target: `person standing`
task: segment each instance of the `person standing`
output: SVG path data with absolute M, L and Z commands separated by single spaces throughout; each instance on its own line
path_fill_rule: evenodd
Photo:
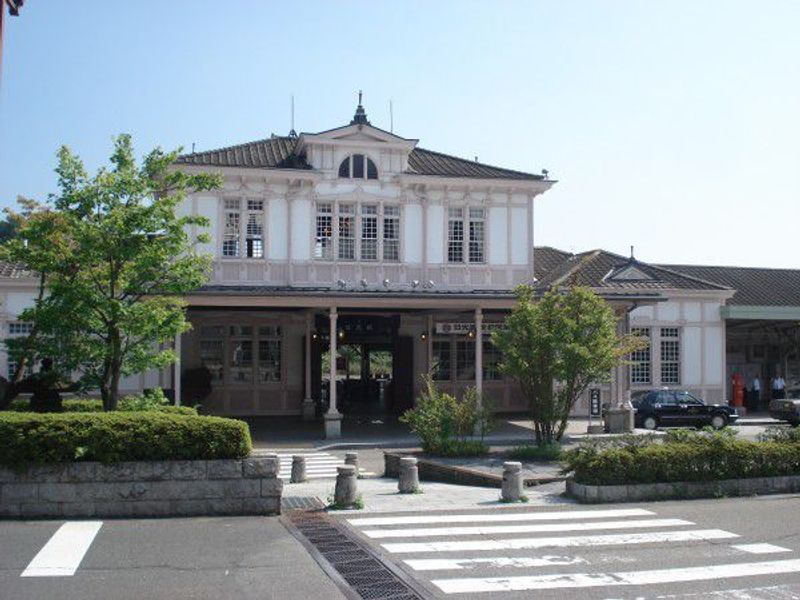
M 755 374 L 751 382 L 751 390 L 752 398 L 751 402 L 753 410 L 757 410 L 760 406 L 761 400 L 761 385 L 759 375 Z
M 781 399 L 785 398 L 785 381 L 779 373 L 772 381 L 772 399 Z

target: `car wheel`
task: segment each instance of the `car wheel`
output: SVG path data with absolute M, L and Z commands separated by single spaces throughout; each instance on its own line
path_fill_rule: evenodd
M 649 430 L 653 430 L 657 429 L 658 425 L 658 421 L 656 417 L 652 416 L 648 416 L 643 419 L 643 424 L 642 422 L 644 428 Z
M 711 426 L 715 429 L 721 429 L 727 425 L 728 420 L 723 414 L 717 414 L 712 416 L 711 422 Z

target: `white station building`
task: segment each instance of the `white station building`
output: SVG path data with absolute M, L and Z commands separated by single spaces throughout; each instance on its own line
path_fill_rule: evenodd
M 213 389 L 202 405 L 211 413 L 241 416 L 295 416 L 326 421 L 328 434 L 336 436 L 342 416 L 396 416 L 414 405 L 423 373 L 430 373 L 441 387 L 457 395 L 473 385 L 502 413 L 524 412 L 528 407 L 515 385 L 497 371 L 498 355 L 487 336 L 514 306 L 513 288 L 524 282 L 543 290 L 556 285 L 586 284 L 606 299 L 620 317 L 620 327 L 650 337 L 650 347 L 635 354 L 632 365 L 618 368 L 613 383 L 602 388 L 603 401 L 621 401 L 630 389 L 670 386 L 688 389 L 713 402 L 726 401 L 731 371 L 759 372 L 764 381 L 776 371 L 796 375 L 797 357 L 782 353 L 779 330 L 788 331 L 800 317 L 800 271 L 753 270 L 789 290 L 780 297 L 751 299 L 754 282 L 718 267 L 655 266 L 599 250 L 574 255 L 548 247 L 534 248 L 534 205 L 556 182 L 546 177 L 488 165 L 420 148 L 417 142 L 372 126 L 361 104 L 349 124 L 326 131 L 276 136 L 225 148 L 180 156 L 175 168 L 193 172 L 217 172 L 225 178 L 221 189 L 189 196 L 181 211 L 210 219 L 210 241 L 203 249 L 215 258 L 212 281 L 187 298 L 193 329 L 176 341 L 181 361 L 169 369 L 126 379 L 125 392 L 161 386 L 183 400 L 190 384 L 177 375 L 209 369 Z M 22 267 L 5 264 L 0 271 L 0 318 L 5 337 L 24 334 L 28 326 L 16 317 L 33 299 L 37 281 Z M 383 360 L 382 374 L 373 367 L 377 356 Z M 14 370 L 2 353 L 0 368 Z

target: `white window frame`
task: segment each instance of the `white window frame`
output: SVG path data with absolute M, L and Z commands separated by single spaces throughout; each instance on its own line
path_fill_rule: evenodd
M 313 256 L 315 261 L 345 263 L 386 263 L 395 264 L 400 262 L 402 254 L 403 211 L 399 204 L 374 200 L 352 201 L 351 200 L 321 201 L 316 203 L 314 214 L 313 233 Z M 342 238 L 340 230 L 341 218 L 353 218 L 351 229 L 352 237 Z M 318 236 L 320 217 L 330 219 L 330 236 Z M 341 256 L 342 239 L 346 239 L 353 242 L 353 258 Z M 366 220 L 375 220 L 375 238 L 365 237 L 364 225 Z M 396 238 L 385 239 L 387 221 L 396 221 Z M 375 242 L 375 257 L 364 257 L 364 241 Z M 396 257 L 386 258 L 385 241 L 390 241 L 396 249 Z M 326 252 L 320 252 L 320 239 L 329 239 L 330 249 Z M 371 207 L 375 207 L 375 213 L 367 211 Z M 343 212 L 342 207 L 348 207 L 348 212 Z
M 662 385 L 680 385 L 681 381 L 681 350 L 680 327 L 660 327 L 659 331 L 660 345 L 659 343 L 660 355 L 660 379 Z M 668 372 L 669 376 L 665 376 Z
M 487 248 L 487 210 L 484 206 L 468 205 L 456 205 L 447 207 L 447 217 L 445 225 L 445 255 L 447 264 L 486 264 Z M 474 249 L 473 233 L 480 231 L 480 244 L 479 253 Z M 460 225 L 460 239 L 454 239 L 456 231 L 452 225 Z M 451 258 L 451 251 L 460 255 L 458 258 Z
M 266 258 L 266 201 L 262 198 L 243 197 L 237 198 L 222 198 L 222 243 L 220 251 L 222 259 L 262 260 Z M 227 243 L 233 243 L 235 248 L 232 254 L 228 249 Z M 229 231 L 229 217 L 236 222 Z M 251 228 L 252 224 L 256 228 Z

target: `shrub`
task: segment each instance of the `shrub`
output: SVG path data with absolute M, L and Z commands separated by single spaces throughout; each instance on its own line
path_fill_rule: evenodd
M 241 458 L 250 454 L 251 442 L 248 425 L 241 421 L 216 417 L 166 414 L 160 411 L 138 412 L 78 413 L 45 414 L 4 412 L 0 414 L 0 464 L 15 467 L 29 464 L 86 461 L 114 462 L 140 460 L 175 460 Z
M 460 402 L 455 397 L 439 390 L 430 376 L 424 376 L 424 390 L 417 402 L 415 408 L 407 411 L 400 417 L 400 421 L 409 425 L 410 429 L 420 437 L 422 447 L 424 451 L 443 455 L 447 452 L 456 452 L 455 448 L 469 449 L 469 455 L 476 455 L 472 452 L 480 448 L 488 448 L 482 443 L 483 435 L 489 431 L 493 425 L 491 404 L 481 405 L 479 396 L 473 388 L 468 389 Z M 478 444 L 470 446 L 466 444 L 477 430 L 481 432 L 481 440 Z M 453 446 L 456 441 L 461 445 Z
M 197 408 L 185 406 L 161 405 L 144 405 L 138 401 L 128 403 L 128 397 L 121 399 L 118 405 L 118 411 L 123 412 L 133 412 L 147 410 L 154 410 L 171 414 L 188 415 L 197 415 Z M 88 398 L 83 398 L 79 399 L 70 399 L 62 401 L 61 412 L 103 412 L 102 401 L 98 399 Z M 15 412 L 32 412 L 30 402 L 26 399 L 15 399 L 9 405 L 7 410 Z
M 777 426 L 769 426 L 765 431 L 758 435 L 758 439 L 761 441 L 767 441 L 783 443 L 800 443 L 800 428 L 792 428 Z
M 549 461 L 554 461 L 559 460 L 562 456 L 563 450 L 559 443 L 553 443 L 551 444 L 544 444 L 540 446 L 532 445 L 524 445 L 513 448 L 508 454 L 508 458 L 518 460 Z
M 773 476 L 800 475 L 800 443 L 757 442 L 720 436 L 703 439 L 699 436 L 687 441 L 673 441 L 668 443 L 600 449 L 586 445 L 565 452 L 565 473 L 574 472 L 575 482 L 593 485 L 617 485 L 647 483 L 689 482 Z
M 712 427 L 708 426 L 699 431 L 694 429 L 680 428 L 666 430 L 663 439 L 664 443 L 712 443 L 735 439 L 738 434 L 738 430 L 730 427 L 726 427 L 716 430 Z
M 434 454 L 446 457 L 469 457 L 485 455 L 489 451 L 489 447 L 482 440 L 450 440 L 436 448 Z

